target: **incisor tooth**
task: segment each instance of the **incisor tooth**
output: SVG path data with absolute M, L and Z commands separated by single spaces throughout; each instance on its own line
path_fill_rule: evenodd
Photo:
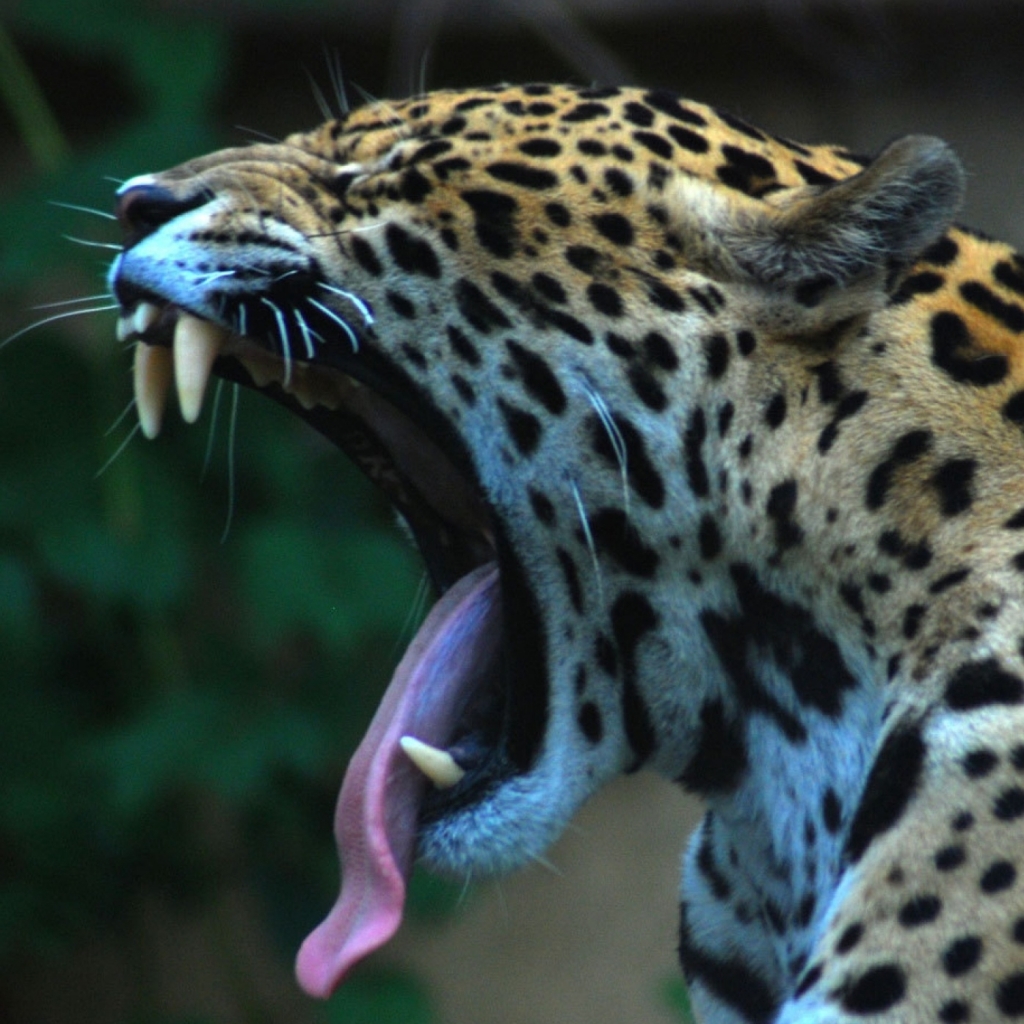
M 465 770 L 458 765 L 450 754 L 410 736 L 403 736 L 398 742 L 413 764 L 440 789 L 452 788 L 465 776 Z
M 160 317 L 161 311 L 159 307 L 152 303 L 146 302 L 141 302 L 135 309 L 132 319 L 132 325 L 135 333 L 141 335 L 145 333 Z
M 174 352 L 174 372 L 180 409 L 186 423 L 195 423 L 201 411 L 204 393 L 209 380 L 213 363 L 219 353 L 226 335 L 225 331 L 216 325 L 187 314 L 181 314 L 175 328 L 173 348 Z
M 273 381 L 278 381 L 280 377 L 268 360 L 261 358 L 249 358 L 240 355 L 240 360 L 248 372 L 256 388 L 263 388 Z
M 139 422 L 144 435 L 149 439 L 154 439 L 159 434 L 173 373 L 172 358 L 170 350 L 163 346 L 153 346 L 140 341 L 135 343 L 134 366 L 134 391 Z

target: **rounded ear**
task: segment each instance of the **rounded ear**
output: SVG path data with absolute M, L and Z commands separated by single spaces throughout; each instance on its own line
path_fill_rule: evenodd
M 742 216 L 729 233 L 728 244 L 738 265 L 753 279 L 771 287 L 797 287 L 809 281 L 829 279 L 841 285 L 875 273 L 883 274 L 905 265 L 948 228 L 961 204 L 966 174 L 952 149 L 940 139 L 924 136 L 907 136 L 892 143 L 863 171 L 835 184 L 782 191 L 774 210 L 770 204 L 759 217 Z
M 727 191 L 718 185 L 696 177 L 679 179 L 670 186 L 673 220 L 691 267 L 720 281 L 734 284 L 750 298 L 750 313 L 766 327 L 791 334 L 822 331 L 877 309 L 885 302 L 885 284 L 949 227 L 960 205 L 966 183 L 963 168 L 950 147 L 936 138 L 910 135 L 889 145 L 862 171 L 832 184 L 784 188 L 760 200 Z

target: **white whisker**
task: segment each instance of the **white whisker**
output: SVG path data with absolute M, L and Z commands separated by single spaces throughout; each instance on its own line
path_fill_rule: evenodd
M 292 365 L 292 357 L 284 313 L 277 305 L 265 297 L 261 297 L 260 301 L 271 309 L 277 322 L 284 365 L 284 373 L 283 383 L 286 388 L 291 383 Z
M 340 326 L 347 334 L 351 342 L 353 349 L 353 353 L 359 352 L 359 345 L 358 340 L 352 328 L 338 315 L 315 299 L 309 298 L 307 301 Z
M 311 361 L 315 355 L 315 346 L 313 341 L 312 332 L 308 324 L 302 314 L 297 309 L 293 313 L 294 318 L 302 334 L 307 355 Z
M 467 872 L 457 902 L 458 907 L 464 905 L 469 896 L 470 890 L 474 882 L 473 876 L 471 872 Z M 497 884 L 500 886 L 500 880 Z
M 78 304 L 96 302 L 100 300 L 112 298 L 109 293 L 105 292 L 94 295 L 86 296 L 40 304 L 33 306 L 33 310 L 42 310 L 63 307 Z
M 265 141 L 275 145 L 280 144 L 281 139 L 271 134 L 258 129 L 250 128 L 243 125 L 235 125 L 235 130 L 251 136 L 257 139 Z
M 110 426 L 104 433 L 103 436 L 106 437 L 113 433 L 123 422 L 128 415 L 134 410 L 136 402 L 133 397 L 127 404 L 123 411 L 118 415 Z
M 51 200 L 47 204 L 72 211 L 80 212 L 96 216 L 113 221 L 117 220 L 116 216 L 112 213 L 82 205 L 59 201 Z
M 221 544 L 225 543 L 231 528 L 234 513 L 235 493 L 235 444 L 239 402 L 240 385 L 232 384 L 232 403 L 229 421 L 228 448 L 228 505 L 224 529 L 220 539 Z
M 424 94 L 428 91 L 426 86 L 428 65 L 431 55 L 431 49 L 429 45 L 424 48 L 419 65 L 418 90 L 419 94 Z
M 260 276 L 264 278 L 269 278 L 270 274 L 266 268 L 254 263 L 247 263 L 235 260 L 236 266 L 233 272 L 237 272 L 239 269 L 244 270 L 252 274 Z
M 120 309 L 119 304 L 115 302 L 106 305 L 62 312 L 50 316 L 28 325 L 9 336 L 0 343 L 0 350 L 12 342 L 33 330 L 46 325 L 69 317 L 94 313 L 105 312 Z
M 411 127 L 405 124 L 393 105 L 386 100 L 380 99 L 356 84 L 354 87 L 360 94 L 364 102 L 380 111 L 381 116 L 387 120 L 395 130 L 407 137 L 411 134 Z
M 239 187 L 250 203 L 250 209 L 246 212 L 254 213 L 258 216 L 261 227 L 265 227 L 265 220 L 261 205 L 255 195 L 247 185 L 240 182 Z
M 510 919 L 509 909 L 506 895 L 501 878 L 494 879 L 494 888 L 500 908 L 502 923 L 507 927 L 509 923 Z
M 202 273 L 192 272 L 188 272 L 191 277 L 198 283 L 203 284 L 208 284 L 216 280 L 227 277 L 231 277 L 237 274 L 235 270 L 229 269 L 219 271 Z
M 544 868 L 556 877 L 563 878 L 565 873 L 544 856 L 537 854 L 531 854 L 530 860 Z
M 94 479 L 98 478 L 104 474 L 107 470 L 117 459 L 141 430 L 141 423 L 137 421 L 133 426 L 131 430 L 114 452 L 94 475 Z M 135 404 L 134 399 L 128 408 L 131 409 Z
M 598 594 L 598 600 L 600 604 L 604 604 L 603 587 L 603 580 L 595 544 L 584 504 L 575 480 L 570 481 L 574 500 L 584 536 L 590 554 L 594 569 Z
M 417 624 L 422 620 L 430 587 L 429 578 L 425 572 L 420 578 L 413 600 L 402 626 L 397 635 L 392 653 L 396 658 L 404 650 L 413 634 Z
M 381 226 L 380 221 L 366 224 L 350 225 L 328 231 L 311 233 L 309 234 L 308 238 L 341 238 L 349 235 L 370 232 L 379 232 Z
M 325 121 L 330 121 L 335 120 L 335 113 L 331 108 L 323 92 L 312 73 L 307 69 L 306 73 L 311 88 L 313 92 L 314 100 L 321 115 Z
M 113 251 L 122 252 L 124 247 L 120 244 L 110 243 L 80 238 L 72 235 L 65 234 L 61 236 L 66 240 L 76 244 L 94 248 L 100 248 Z
M 375 319 L 372 310 L 368 303 L 352 292 L 322 282 L 318 282 L 319 287 L 338 295 L 344 298 L 353 304 L 357 308 L 364 319 L 366 326 L 373 326 Z
M 352 86 L 359 95 L 364 104 L 369 105 L 375 105 L 379 102 L 382 102 L 373 94 L 357 83 L 352 83 Z
M 584 380 L 583 384 L 584 392 L 599 418 L 605 430 L 620 468 L 623 492 L 624 512 L 628 518 L 630 509 L 627 456 L 627 449 L 623 437 L 605 400 L 588 382 Z
M 225 383 L 224 378 L 218 378 L 211 409 L 209 432 L 202 467 L 200 479 L 204 479 L 210 466 L 219 412 L 219 407 Z
M 327 65 L 328 73 L 341 117 L 349 113 L 350 107 L 345 87 L 340 55 L 336 49 L 332 54 L 327 54 Z

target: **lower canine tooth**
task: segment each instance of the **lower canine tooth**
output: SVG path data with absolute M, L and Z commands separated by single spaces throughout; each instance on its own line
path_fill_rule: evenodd
M 439 788 L 444 789 L 453 787 L 465 776 L 465 770 L 458 765 L 449 753 L 432 746 L 410 736 L 403 736 L 398 742 L 413 764 Z
M 210 377 L 212 366 L 219 353 L 226 335 L 225 331 L 216 325 L 187 314 L 181 314 L 175 328 L 173 347 L 174 355 L 174 373 L 181 413 L 187 423 L 195 423 L 201 411 L 204 393 Z
M 166 347 L 150 345 L 140 341 L 135 343 L 134 374 L 134 390 L 138 417 L 143 434 L 149 439 L 155 438 L 160 430 L 173 371 L 171 353 Z

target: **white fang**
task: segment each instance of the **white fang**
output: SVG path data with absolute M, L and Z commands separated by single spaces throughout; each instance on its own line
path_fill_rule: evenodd
M 399 741 L 400 746 L 416 767 L 440 789 L 452 788 L 465 776 L 465 770 L 457 764 L 451 754 L 423 742 L 411 736 L 403 736 Z

